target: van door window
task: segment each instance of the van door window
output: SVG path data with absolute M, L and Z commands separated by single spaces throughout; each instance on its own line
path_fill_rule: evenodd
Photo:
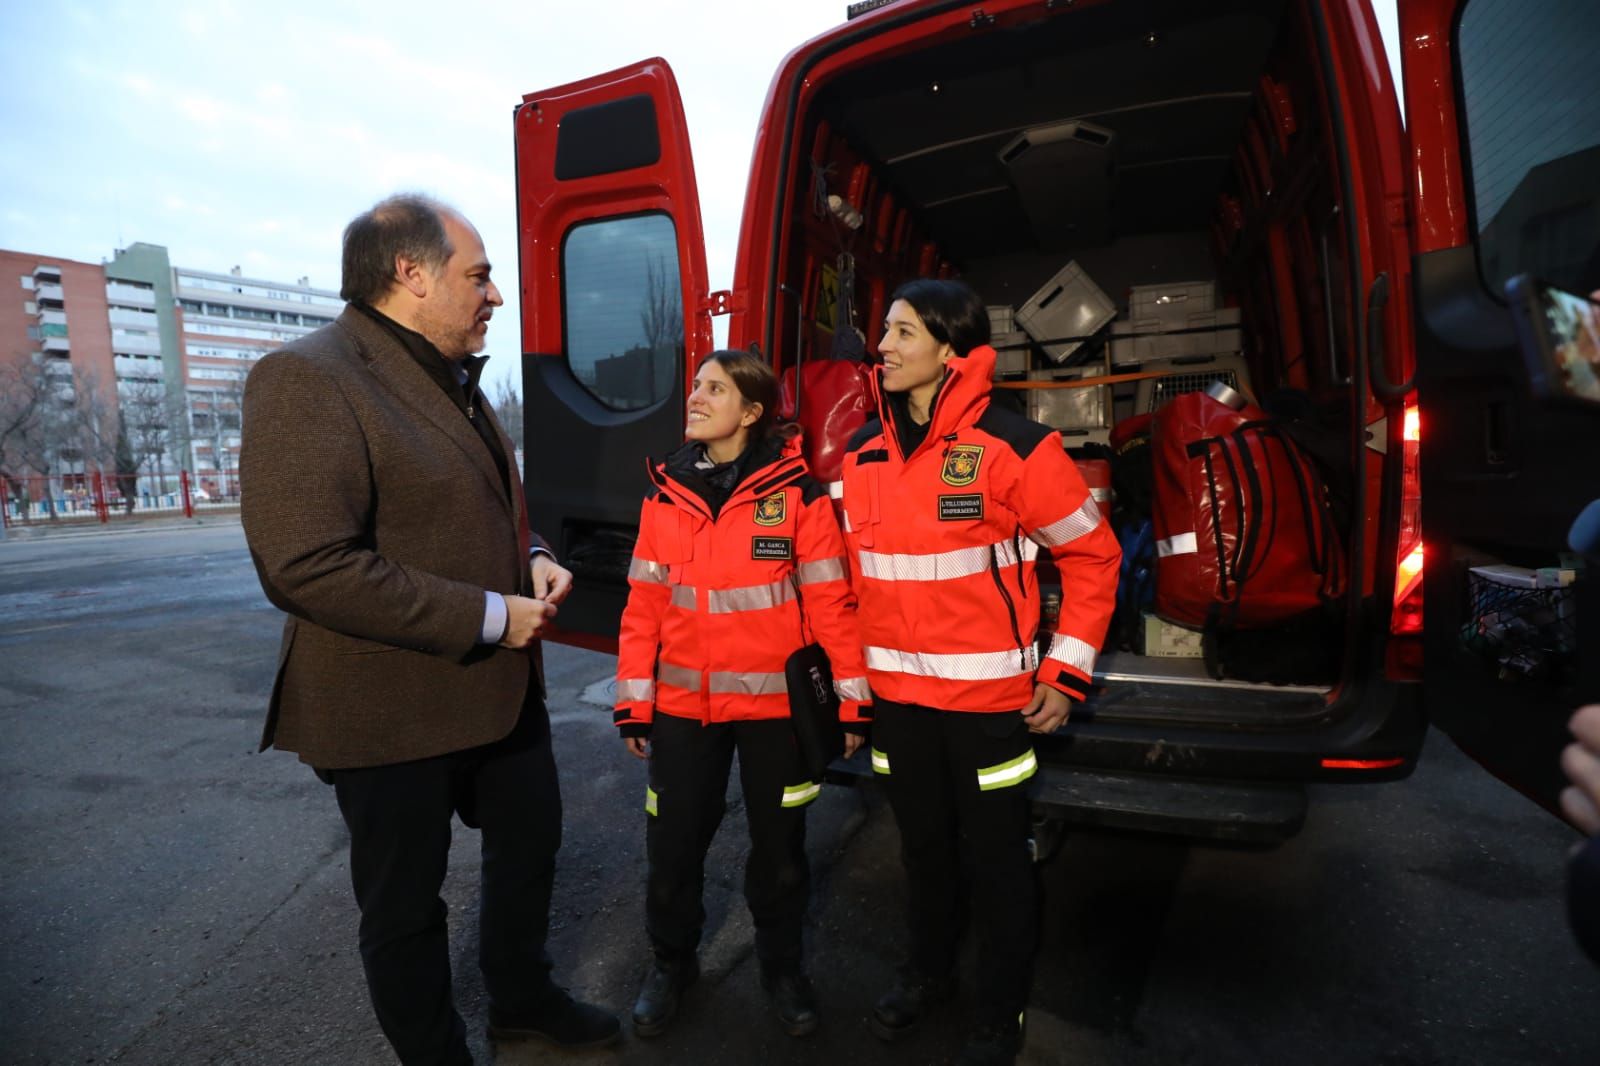
M 677 235 L 672 219 L 667 214 L 645 214 L 579 224 L 569 231 L 562 250 L 562 283 L 567 361 L 577 381 L 594 397 L 613 410 L 631 411 L 649 407 L 668 397 L 681 373 L 685 322 L 682 305 Z
M 1528 272 L 1562 288 L 1586 293 L 1600 285 L 1600 58 L 1595 54 L 1594 11 L 1591 0 L 1469 0 L 1460 17 L 1457 36 L 1472 201 L 1483 281 L 1498 295 L 1511 275 Z

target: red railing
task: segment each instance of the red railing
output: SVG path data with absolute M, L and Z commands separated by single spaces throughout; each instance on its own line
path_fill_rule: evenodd
M 44 477 L 0 476 L 0 515 L 6 528 L 54 523 L 65 524 L 108 523 L 121 520 L 165 516 L 194 517 L 197 512 L 237 509 L 239 501 L 235 480 L 232 492 L 224 496 L 203 482 L 198 485 L 186 470 L 172 475 L 117 475 L 92 472 Z

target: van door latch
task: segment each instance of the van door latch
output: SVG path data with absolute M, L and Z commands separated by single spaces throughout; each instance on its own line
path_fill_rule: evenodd
M 709 293 L 701 310 L 709 312 L 713 317 L 729 314 L 736 310 L 744 310 L 743 301 L 735 301 L 731 290 L 720 290 Z

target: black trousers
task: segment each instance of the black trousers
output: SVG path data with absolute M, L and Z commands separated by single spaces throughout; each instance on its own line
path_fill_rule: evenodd
M 1015 1020 L 1025 1007 L 1030 989 L 1037 920 L 1035 875 L 1029 848 L 1030 814 L 1026 780 L 1032 776 L 1033 746 L 1020 712 L 986 713 L 952 712 L 880 699 L 875 700 L 872 732 L 873 762 L 879 783 L 885 787 L 899 830 L 908 891 L 909 965 L 924 975 L 941 978 L 956 965 L 967 899 L 978 940 L 976 993 L 979 1025 Z
M 652 726 L 646 837 L 648 864 L 646 922 L 653 949 L 664 962 L 689 957 L 698 947 L 705 919 L 703 900 L 705 856 L 725 812 L 725 798 L 732 759 L 736 749 L 751 845 L 744 876 L 744 893 L 754 921 L 757 957 L 766 976 L 799 971 L 802 959 L 802 927 L 809 898 L 810 878 L 805 848 L 805 809 L 821 789 L 804 771 L 788 719 L 705 724 L 658 712 Z
M 319 776 L 333 784 L 350 835 L 352 884 L 360 911 L 359 945 L 371 998 L 381 1027 L 405 1066 L 470 1063 L 463 1021 L 453 1005 L 445 904 L 439 894 L 446 871 L 453 813 L 481 830 L 479 962 L 492 1005 L 513 1014 L 533 1008 L 552 988 L 546 944 L 556 854 L 561 840 L 561 802 L 545 707 L 533 694 L 512 734 L 495 743 L 437 757 L 381 767 L 319 771 Z

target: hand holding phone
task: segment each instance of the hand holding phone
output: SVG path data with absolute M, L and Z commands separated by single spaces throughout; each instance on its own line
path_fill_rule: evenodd
M 1507 282 L 1506 288 L 1528 373 L 1534 397 L 1542 401 L 1600 404 L 1600 302 L 1544 284 L 1527 275 L 1518 275 Z

